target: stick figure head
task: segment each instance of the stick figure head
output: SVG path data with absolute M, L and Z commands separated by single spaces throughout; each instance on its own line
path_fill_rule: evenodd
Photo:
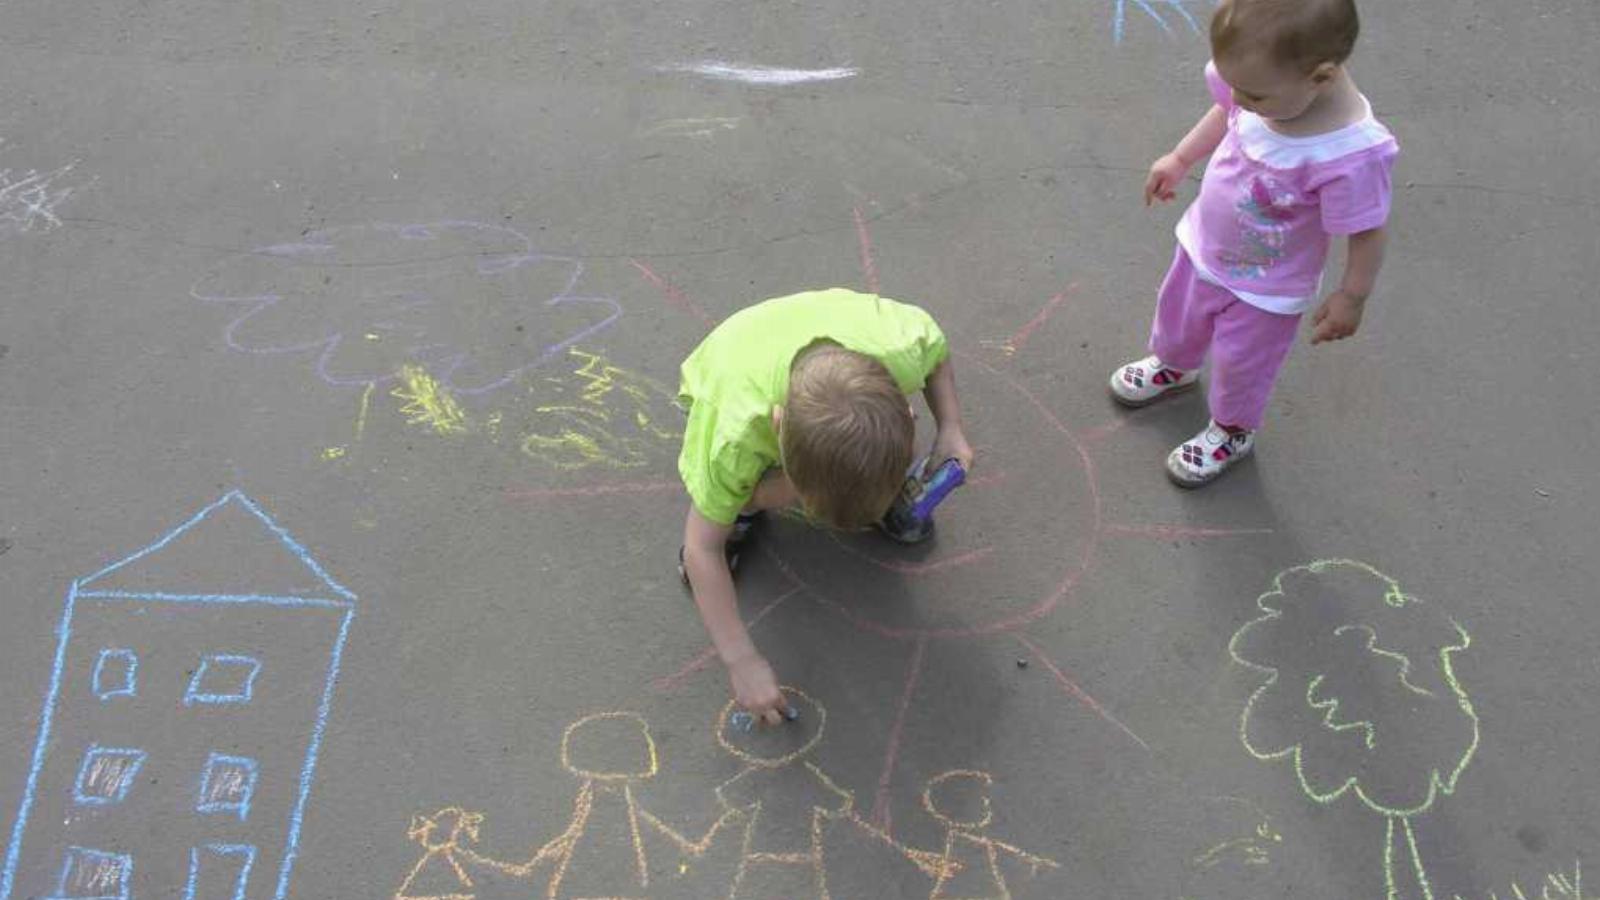
M 481 814 L 467 811 L 457 807 L 449 807 L 438 811 L 430 816 L 413 816 L 407 836 L 430 851 L 460 846 L 464 843 L 475 843 L 479 838 L 479 828 L 483 818 Z
M 647 722 L 637 714 L 630 712 L 603 712 L 584 717 L 568 726 L 562 737 L 561 758 L 563 767 L 578 778 L 600 780 L 630 780 L 650 778 L 656 774 L 658 767 L 657 750 Z
M 980 829 L 986 827 L 993 818 L 989 794 L 993 779 L 988 773 L 971 770 L 950 770 L 927 781 L 923 794 L 923 805 L 929 814 L 947 827 L 966 829 Z
M 826 710 L 820 703 L 796 688 L 786 686 L 781 688 L 791 709 L 798 714 L 794 720 L 770 727 L 756 725 L 747 729 L 735 721 L 736 702 L 732 700 L 722 708 L 714 725 L 719 743 L 732 756 L 749 765 L 764 768 L 778 768 L 800 760 L 821 741 L 826 721 Z

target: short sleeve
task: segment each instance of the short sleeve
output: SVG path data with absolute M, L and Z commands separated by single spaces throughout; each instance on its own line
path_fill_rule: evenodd
M 691 406 L 679 460 L 680 476 L 695 508 L 708 520 L 721 525 L 731 525 L 750 498 L 768 466 L 757 454 L 737 443 L 720 439 L 718 433 L 718 418 L 715 406 L 707 402 L 696 402 Z
M 900 346 L 887 353 L 882 360 L 903 393 L 911 394 L 924 388 L 929 377 L 949 356 L 948 342 L 941 328 L 926 311 L 908 304 L 897 304 L 897 313 L 901 318 L 897 328 Z
M 1388 221 L 1392 202 L 1392 170 L 1399 149 L 1392 141 L 1332 163 L 1318 191 L 1323 230 L 1330 235 L 1351 235 L 1380 227 Z
M 1205 66 L 1205 80 L 1209 91 L 1215 103 L 1231 112 L 1235 107 L 1231 86 L 1222 78 L 1215 65 L 1213 60 Z

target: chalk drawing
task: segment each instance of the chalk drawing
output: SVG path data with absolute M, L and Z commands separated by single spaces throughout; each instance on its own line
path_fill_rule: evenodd
M 182 900 L 198 900 L 202 897 L 220 897 L 220 893 L 203 891 L 200 884 L 206 860 L 233 860 L 231 894 L 231 900 L 245 900 L 251 871 L 256 861 L 256 849 L 253 845 L 217 843 L 191 848 L 188 876 Z
M 1288 760 L 1305 795 L 1318 804 L 1330 804 L 1350 794 L 1385 820 L 1382 876 L 1388 899 L 1435 896 L 1418 848 L 1414 820 L 1432 809 L 1440 795 L 1453 795 L 1479 744 L 1479 719 L 1454 669 L 1454 657 L 1472 646 L 1467 630 L 1437 607 L 1404 593 L 1397 582 L 1365 563 L 1337 559 L 1318 561 L 1281 572 L 1256 604 L 1263 614 L 1240 627 L 1228 645 L 1233 661 L 1264 678 L 1245 704 L 1239 723 L 1240 738 L 1248 754 L 1262 761 Z
M 542 895 L 548 898 L 640 897 L 649 889 L 651 870 L 643 835 L 650 832 L 668 838 L 685 857 L 700 856 L 734 816 L 726 813 L 698 840 L 689 840 L 640 805 L 635 788 L 660 771 L 656 745 L 645 719 L 634 713 L 622 711 L 588 715 L 566 727 L 561 740 L 561 765 L 580 782 L 568 823 L 561 833 L 535 850 L 531 857 L 520 863 L 499 862 L 464 845 L 477 840 L 483 816 L 454 806 L 425 817 L 414 817 L 408 835 L 424 847 L 425 854 L 410 871 L 395 894 L 395 900 L 471 900 L 475 895 L 471 866 L 481 866 L 518 878 L 530 878 L 544 871 L 549 877 Z
M 1571 872 L 1559 871 L 1547 873 L 1543 879 L 1535 882 L 1533 887 L 1525 888 L 1513 881 L 1507 893 L 1491 892 L 1486 896 L 1487 900 L 1595 900 L 1595 895 L 1584 893 L 1582 886 L 1581 859 L 1574 862 Z M 1468 900 L 1460 894 L 1453 894 L 1453 900 Z
M 1201 870 L 1207 870 L 1230 864 L 1252 867 L 1266 866 L 1270 861 L 1274 846 L 1282 842 L 1282 836 L 1273 825 L 1270 816 L 1256 805 L 1240 798 L 1228 797 L 1218 797 L 1213 800 L 1242 807 L 1251 812 L 1256 824 L 1246 834 L 1212 844 L 1194 854 L 1190 860 L 1190 865 Z
M 815 69 L 784 68 L 758 65 L 745 65 L 713 60 L 660 66 L 659 71 L 694 74 L 713 80 L 737 82 L 757 86 L 783 86 L 848 79 L 860 73 L 855 67 L 838 67 Z
M 675 391 L 645 375 L 616 365 L 601 353 L 571 347 L 564 352 L 561 367 L 541 376 L 525 375 L 512 390 L 502 391 L 487 411 L 470 412 L 447 386 L 424 365 L 404 365 L 398 383 L 386 394 L 375 395 L 380 417 L 396 412 L 408 426 L 434 437 L 499 444 L 505 434 L 524 458 L 556 471 L 635 469 L 655 463 L 675 452 L 682 435 L 683 413 L 676 404 Z M 358 406 L 353 443 L 323 449 L 320 456 L 329 462 L 343 459 L 361 442 L 367 430 L 375 396 L 368 385 Z
M 93 689 L 97 697 L 104 701 L 119 697 L 131 697 L 137 695 L 137 679 L 138 657 L 133 651 L 126 648 L 105 648 L 99 653 L 92 676 Z
M 668 119 L 654 123 L 643 131 L 644 136 L 685 137 L 706 140 L 713 138 L 718 132 L 736 130 L 740 120 L 735 117 L 697 117 Z
M 1168 20 L 1169 16 L 1178 19 L 1187 28 L 1190 35 L 1203 34 L 1202 25 L 1187 8 L 1186 4 L 1197 0 L 1113 0 L 1113 35 L 1115 43 L 1121 44 L 1125 38 L 1128 7 L 1130 3 L 1141 13 L 1160 28 L 1168 38 L 1176 37 L 1177 33 Z
M 400 377 L 401 383 L 392 390 L 392 396 L 406 402 L 399 410 L 408 423 L 426 425 L 439 435 L 461 433 L 467 430 L 466 415 L 450 392 L 421 365 L 408 364 L 401 367 Z
M 307 357 L 321 380 L 335 386 L 387 385 L 401 380 L 406 365 L 424 366 L 440 384 L 458 398 L 485 395 L 510 384 L 522 375 L 560 357 L 568 347 L 602 332 L 623 315 L 617 300 L 578 293 L 585 266 L 578 258 L 536 252 L 529 237 L 509 227 L 466 221 L 448 220 L 413 225 L 371 224 L 309 231 L 292 241 L 261 246 L 231 258 L 195 282 L 189 293 L 198 300 L 244 307 L 222 332 L 225 345 L 234 350 L 255 355 Z
M 171 865 L 140 866 L 139 896 L 192 896 L 196 877 L 209 886 L 222 876 L 237 899 L 287 896 L 344 648 L 354 613 L 356 596 L 334 581 L 298 542 L 243 493 L 232 490 L 145 548 L 70 584 L 56 634 L 58 639 L 31 761 L 0 875 L 0 900 L 16 897 L 128 897 L 138 857 L 163 853 L 149 812 L 172 805 L 166 792 L 184 791 L 177 808 L 196 809 L 199 832 L 251 815 L 251 808 L 269 800 L 272 817 L 258 816 L 250 823 L 254 846 L 206 842 L 197 845 L 188 874 Z M 108 703 L 98 695 L 114 653 L 144 660 L 141 689 Z M 140 750 L 103 748 L 97 742 L 103 730 L 119 734 L 119 743 L 145 735 L 152 747 L 181 748 L 181 758 L 159 759 Z M 208 744 L 224 725 L 231 745 L 257 756 L 221 755 Z M 187 777 L 149 780 L 134 777 L 158 764 Z M 199 577 L 197 565 L 221 583 L 163 582 Z M 92 817 L 71 814 L 75 802 L 98 806 Z M 175 633 L 212 646 L 173 646 Z M 277 873 L 248 884 L 253 867 Z M 244 585 L 231 582 L 234 571 L 251 573 Z M 183 559 L 175 574 L 164 560 Z M 215 647 L 249 647 L 249 655 Z M 307 654 L 320 660 L 319 666 L 304 665 Z
M 447 807 L 427 816 L 414 816 L 406 836 L 424 848 L 424 853 L 402 882 L 395 896 L 399 900 L 472 900 L 475 883 L 459 855 L 469 843 L 476 843 L 484 816 L 455 807 Z
M 0 234 L 7 232 L 46 232 L 63 225 L 56 211 L 80 186 L 63 183 L 76 166 L 75 162 L 44 172 L 32 169 L 21 172 L 8 168 L 0 168 Z
M 523 454 L 559 469 L 570 470 L 590 467 L 637 468 L 675 447 L 682 436 L 683 415 L 675 401 L 675 391 L 644 376 L 611 364 L 604 356 L 574 348 L 567 350 L 572 363 L 577 365 L 568 375 L 546 379 L 536 389 L 543 400 L 517 429 L 523 435 L 520 447 Z
M 794 720 L 774 728 L 741 728 L 732 702 L 721 709 L 713 726 L 718 746 L 742 765 L 738 772 L 712 789 L 719 815 L 703 834 L 691 839 L 640 804 L 638 787 L 661 772 L 656 747 L 647 722 L 634 712 L 604 712 L 587 716 L 566 727 L 561 740 L 561 764 L 579 783 L 568 821 L 559 834 L 520 862 L 504 862 L 478 850 L 484 816 L 457 805 L 413 817 L 406 836 L 424 849 L 393 895 L 394 900 L 475 900 L 486 872 L 521 880 L 547 879 L 534 893 L 545 898 L 642 898 L 650 895 L 654 869 L 646 838 L 661 837 L 679 852 L 678 874 L 724 839 L 737 843 L 737 862 L 725 894 L 731 900 L 756 897 L 829 898 L 824 833 L 835 826 L 850 829 L 852 838 L 887 848 L 930 878 L 930 900 L 1007 900 L 1013 895 L 999 864 L 1002 857 L 1017 859 L 1036 872 L 1059 864 L 988 836 L 990 775 L 955 769 L 927 782 L 924 807 L 946 833 L 939 850 L 908 847 L 856 813 L 853 794 L 825 773 L 812 759 L 826 731 L 827 712 L 819 702 L 793 687 L 783 687 L 788 702 L 800 712 Z M 983 816 L 969 817 L 951 803 L 953 789 L 979 787 Z M 963 893 L 976 884 L 981 893 Z

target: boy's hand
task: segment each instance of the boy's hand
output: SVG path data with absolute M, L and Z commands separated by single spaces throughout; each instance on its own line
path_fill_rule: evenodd
M 1147 207 L 1155 200 L 1169 202 L 1175 198 L 1177 188 L 1187 175 L 1191 165 L 1184 162 L 1173 152 L 1159 158 L 1152 165 L 1144 189 L 1144 202 Z
M 1314 327 L 1311 339 L 1313 345 L 1331 341 L 1341 340 L 1355 334 L 1360 326 L 1364 311 L 1365 300 L 1340 290 L 1329 295 L 1313 314 L 1312 321 Z
M 971 470 L 975 454 L 960 426 L 946 426 L 939 429 L 930 453 L 930 461 L 935 467 L 948 459 L 956 459 L 965 470 Z
M 752 654 L 728 663 L 727 668 L 734 695 L 739 705 L 758 720 L 770 725 L 779 725 L 783 720 L 783 712 L 787 707 L 787 702 L 779 687 L 773 669 L 759 653 Z

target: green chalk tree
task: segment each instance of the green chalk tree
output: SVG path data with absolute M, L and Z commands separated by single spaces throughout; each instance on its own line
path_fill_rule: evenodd
M 1240 721 L 1240 737 L 1247 752 L 1261 761 L 1289 760 L 1305 796 L 1322 805 L 1352 794 L 1386 821 L 1383 870 L 1387 900 L 1410 897 L 1433 898 L 1433 890 L 1418 850 L 1413 819 L 1432 808 L 1440 794 L 1453 794 L 1479 743 L 1479 720 L 1453 666 L 1454 655 L 1469 648 L 1471 637 L 1456 621 L 1438 609 L 1402 591 L 1394 580 L 1362 562 L 1326 559 L 1281 572 L 1256 604 L 1263 614 L 1241 626 L 1228 645 L 1234 661 L 1264 678 L 1246 703 Z

